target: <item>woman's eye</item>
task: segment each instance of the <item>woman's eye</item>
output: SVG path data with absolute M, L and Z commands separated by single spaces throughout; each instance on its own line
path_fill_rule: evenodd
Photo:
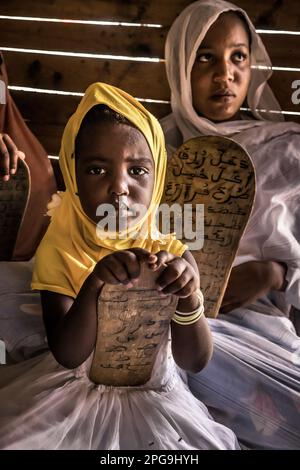
M 141 176 L 148 173 L 148 170 L 144 168 L 140 167 L 132 167 L 131 169 L 130 167 L 129 173 L 134 176 Z
M 105 171 L 102 167 L 93 167 L 88 169 L 88 174 L 95 175 L 102 175 L 106 172 Z
M 236 52 L 233 54 L 234 60 L 236 60 L 238 62 L 243 62 L 245 59 L 246 61 L 247 55 L 241 52 Z
M 201 54 L 201 53 L 197 55 L 197 61 L 200 62 L 204 62 L 202 63 L 209 62 L 212 58 L 212 54 L 208 53 Z

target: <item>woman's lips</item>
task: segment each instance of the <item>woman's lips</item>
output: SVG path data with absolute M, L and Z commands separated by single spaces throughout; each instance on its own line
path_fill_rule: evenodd
M 210 98 L 211 99 L 214 101 L 223 102 L 229 102 L 235 99 L 236 95 L 230 91 L 222 91 L 220 90 L 213 94 Z

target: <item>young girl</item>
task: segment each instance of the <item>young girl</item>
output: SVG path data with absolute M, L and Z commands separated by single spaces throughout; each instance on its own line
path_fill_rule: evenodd
M 50 226 L 37 252 L 32 287 L 41 290 L 42 305 L 50 352 L 0 371 L 0 449 L 238 449 L 235 437 L 231 431 L 213 421 L 205 408 L 190 392 L 180 376 L 173 359 L 181 368 L 196 371 L 202 369 L 211 355 L 211 340 L 205 317 L 197 314 L 194 323 L 184 326 L 173 321 L 171 326 L 173 358 L 169 351 L 170 343 L 167 339 L 161 345 L 150 380 L 142 387 L 113 387 L 95 384 L 89 378 L 89 369 L 92 361 L 97 332 L 97 300 L 104 284 L 123 284 L 129 287 L 139 278 L 142 262 L 154 270 L 165 266 L 157 281 L 157 290 L 178 296 L 178 310 L 187 313 L 199 308 L 197 267 L 190 253 L 171 235 L 152 240 L 147 231 L 141 231 L 146 221 L 153 216 L 153 207 L 158 204 L 162 195 L 166 164 L 163 135 L 157 120 L 129 95 L 113 86 L 96 83 L 88 88 L 77 110 L 67 124 L 62 140 L 60 163 L 66 186 L 61 203 L 53 212 Z M 113 204 L 117 213 L 124 212 L 134 204 L 143 204 L 147 209 L 146 214 L 130 220 L 127 238 L 117 232 L 115 238 L 97 238 L 96 225 L 102 217 L 95 215 L 100 204 Z M 144 233 L 140 237 L 132 236 L 137 233 Z
M 176 19 L 169 32 L 166 44 L 166 67 L 172 94 L 172 113 L 162 121 L 168 149 L 172 151 L 188 139 L 201 135 L 215 135 L 228 136 L 246 148 L 252 159 L 256 170 L 257 192 L 252 214 L 242 239 L 223 301 L 222 310 L 226 315 L 210 320 L 214 341 L 214 357 L 203 374 L 190 374 L 190 386 L 195 395 L 208 405 L 218 420 L 235 431 L 239 439 L 250 447 L 270 449 L 291 449 L 300 447 L 300 341 L 288 316 L 292 307 L 300 309 L 300 152 L 300 128 L 298 124 L 281 122 L 283 116 L 275 113 L 280 107 L 267 83 L 272 73 L 271 62 L 259 36 L 245 12 L 233 4 L 220 0 L 203 0 L 190 4 Z M 250 112 L 242 111 L 241 107 L 249 108 Z

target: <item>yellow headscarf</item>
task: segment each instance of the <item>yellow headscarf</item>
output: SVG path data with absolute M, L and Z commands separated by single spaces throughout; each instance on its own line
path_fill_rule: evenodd
M 60 165 L 67 190 L 63 194 L 61 204 L 54 210 L 49 227 L 36 253 L 35 264 L 32 283 L 32 289 L 47 290 L 70 296 L 75 298 L 88 275 L 92 272 L 96 263 L 102 258 L 113 251 L 139 247 L 155 253 L 163 249 L 168 251 L 180 257 L 187 247 L 177 240 L 172 235 L 164 236 L 160 234 L 156 240 L 151 239 L 148 231 L 144 231 L 142 236 L 137 238 L 132 235 L 140 231 L 145 224 L 154 225 L 155 208 L 160 202 L 163 192 L 167 160 L 162 130 L 156 118 L 149 113 L 143 106 L 132 97 L 118 88 L 102 83 L 94 83 L 87 89 L 76 111 L 69 120 L 64 131 L 60 153 Z M 75 168 L 75 141 L 83 119 L 90 109 L 98 104 L 103 104 L 127 118 L 145 136 L 152 154 L 155 166 L 155 179 L 151 203 L 147 212 L 137 224 L 127 230 L 127 237 L 114 239 L 108 238 L 99 239 L 96 233 L 96 224 L 84 213 L 78 195 Z

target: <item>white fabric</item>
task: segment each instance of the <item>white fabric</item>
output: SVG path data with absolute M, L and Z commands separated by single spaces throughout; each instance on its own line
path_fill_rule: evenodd
M 296 334 L 290 321 L 284 317 L 271 317 L 255 310 L 259 310 L 258 305 L 247 308 L 236 310 L 227 315 L 220 315 L 217 320 L 209 319 L 214 341 L 214 355 L 208 366 L 201 374 L 189 374 L 189 386 L 194 395 L 205 403 L 217 421 L 233 429 L 240 441 L 249 448 L 262 449 L 300 449 L 300 339 Z
M 166 66 L 172 95 L 171 102 L 173 113 L 162 120 L 169 155 L 187 139 L 201 135 L 226 135 L 247 149 L 255 166 L 257 181 L 257 192 L 252 214 L 240 244 L 234 264 L 237 265 L 252 260 L 271 260 L 283 261 L 288 267 L 286 278 L 288 282 L 285 292 L 274 292 L 245 309 L 238 309 L 228 314 L 209 320 L 214 340 L 214 355 L 208 367 L 200 374 L 189 374 L 189 382 L 192 392 L 205 403 L 215 418 L 232 429 L 243 443 L 252 448 L 277 449 L 300 449 L 300 340 L 288 318 L 281 318 L 289 313 L 291 304 L 300 309 L 300 128 L 299 124 L 265 121 L 253 110 L 257 106 L 271 110 L 278 110 L 278 104 L 266 83 L 271 71 L 253 72 L 248 95 L 248 103 L 252 110 L 253 118 L 243 116 L 242 120 L 223 123 L 215 123 L 197 115 L 192 106 L 190 78 L 196 52 L 209 27 L 223 11 L 238 10 L 243 13 L 249 24 L 252 35 L 252 63 L 270 65 L 269 58 L 262 43 L 245 13 L 234 5 L 218 0 L 203 0 L 189 5 L 179 16 L 171 27 L 166 44 Z M 279 115 L 269 114 L 268 119 L 279 117 Z
M 272 74 L 271 61 L 260 38 L 246 13 L 235 5 L 219 0 L 201 0 L 190 5 L 177 17 L 169 31 L 166 42 L 165 53 L 167 75 L 171 90 L 171 103 L 174 119 L 185 141 L 200 133 L 206 134 L 230 136 L 243 130 L 263 125 L 263 116 L 270 120 L 283 120 L 282 115 L 274 113 L 270 114 L 266 113 L 260 114 L 256 109 L 263 109 L 280 111 L 280 107 L 270 88 L 266 83 Z M 251 81 L 247 96 L 248 104 L 254 117 L 260 120 L 246 121 L 234 121 L 216 124 L 204 118 L 200 118 L 195 111 L 192 104 L 191 79 L 191 72 L 196 56 L 197 51 L 208 30 L 221 13 L 231 10 L 239 11 L 244 15 L 249 25 L 252 37 L 251 54 L 251 66 L 256 67 L 266 67 L 262 69 L 252 68 Z
M 232 138 L 244 147 L 250 155 L 255 167 L 257 183 L 255 201 L 248 225 L 239 246 L 234 266 L 252 260 L 275 260 L 285 262 L 288 268 L 286 279 L 288 283 L 284 296 L 286 304 L 283 311 L 288 311 L 291 304 L 300 310 L 300 164 L 300 125 L 293 123 L 264 123 L 262 127 L 243 130 Z M 163 119 L 161 123 L 164 130 L 169 154 L 183 142 L 181 138 L 172 116 Z M 192 137 L 203 134 L 200 130 Z
M 31 357 L 40 351 L 48 348 L 47 343 L 45 330 L 42 317 L 42 310 L 39 292 L 33 292 L 30 287 L 34 259 L 24 262 L 0 261 L 0 339 L 4 342 L 6 351 L 8 354 L 7 360 L 19 361 Z
M 208 29 L 221 13 L 232 9 L 242 12 L 247 20 L 252 34 L 252 50 L 251 59 L 256 63 L 271 66 L 269 57 L 260 39 L 245 12 L 228 2 L 207 0 L 201 0 L 188 6 L 176 19 L 169 32 L 166 43 L 166 67 L 172 95 L 171 102 L 173 113 L 165 118 L 161 122 L 164 131 L 169 155 L 187 139 L 201 135 L 224 135 L 228 136 L 244 147 L 250 155 L 255 167 L 257 180 L 257 191 L 255 203 L 250 221 L 242 240 L 235 265 L 251 260 L 272 259 L 285 262 L 288 267 L 287 279 L 289 283 L 286 293 L 286 302 L 300 309 L 300 132 L 300 125 L 293 123 L 277 123 L 260 120 L 259 114 L 253 112 L 257 119 L 253 119 L 215 123 L 197 115 L 192 105 L 190 77 L 196 53 Z M 271 74 L 270 70 L 253 70 L 248 96 L 248 104 L 253 111 L 258 102 L 259 106 L 271 110 L 280 108 L 266 81 Z M 269 118 L 279 117 L 277 114 L 269 114 Z
M 58 450 L 96 450 L 188 450 L 211 449 L 239 449 L 235 436 L 230 430 L 215 422 L 208 413 L 206 407 L 194 397 L 181 378 L 174 362 L 171 351 L 171 344 L 166 334 L 149 382 L 143 387 L 110 387 L 102 385 L 96 385 L 89 380 L 88 372 L 92 356 L 77 369 L 68 370 L 58 364 L 50 353 L 45 353 L 39 356 L 1 370 L 0 381 L 0 403 L 5 404 L 1 409 L 0 422 L 0 449 L 13 450 L 43 449 Z

